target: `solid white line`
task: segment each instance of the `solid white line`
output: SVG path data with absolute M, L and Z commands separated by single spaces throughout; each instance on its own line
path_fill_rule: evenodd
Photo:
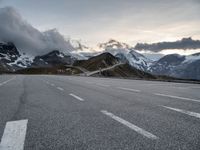
M 200 113 L 192 112 L 180 109 L 169 107 L 165 106 L 161 106 L 166 108 L 172 110 L 185 114 L 195 117 L 200 119 Z
M 154 95 L 166 97 L 178 99 L 185 100 L 189 101 L 200 102 L 200 100 L 188 98 L 176 96 L 171 95 L 167 95 L 159 93 L 154 93 Z
M 7 122 L 6 125 L 1 141 L 0 146 L 0 150 L 23 150 L 24 148 L 24 144 L 26 133 L 28 120 L 18 120 L 20 121 L 15 121 Z
M 121 87 L 116 87 L 119 89 L 128 91 L 135 92 L 142 92 L 139 90 L 133 89 Z
M 158 140 L 158 137 L 149 132 L 148 132 L 141 128 L 121 118 L 117 116 L 116 116 L 113 114 L 105 110 L 101 110 L 102 113 L 108 116 L 117 121 L 133 130 L 142 135 L 150 139 L 156 140 L 157 138 Z
M 71 93 L 72 94 L 68 94 L 71 96 L 75 98 L 80 101 L 84 101 L 85 100 L 80 97 L 76 95 Z
M 64 91 L 64 89 L 60 87 L 57 87 L 58 90 Z
M 0 82 L 0 86 L 1 86 L 8 83 L 9 82 L 15 79 L 17 77 L 14 77 L 12 78 L 1 83 Z

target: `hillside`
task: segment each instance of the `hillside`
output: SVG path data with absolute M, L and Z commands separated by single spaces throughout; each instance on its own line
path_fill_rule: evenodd
M 146 72 L 140 70 L 133 67 L 128 64 L 123 64 L 121 65 L 116 67 L 112 69 L 104 71 L 101 72 L 101 76 L 112 77 L 133 78 L 148 79 L 156 79 L 156 76 L 151 75 L 150 73 L 146 73 Z M 95 74 L 94 76 L 99 76 L 99 74 Z
M 62 65 L 71 65 L 75 60 L 75 58 L 69 55 L 65 55 L 65 54 L 57 50 L 53 50 L 55 51 L 52 51 L 44 55 L 38 56 L 36 56 L 33 60 L 32 65 L 31 63 L 31 67 L 50 67 Z
M 106 68 L 114 65 L 118 63 L 119 63 L 118 59 L 111 54 L 109 53 L 103 53 L 101 54 L 93 57 L 88 59 L 89 60 L 80 60 L 76 61 L 73 65 L 75 66 L 79 66 L 88 70 L 91 71 L 99 70 L 101 68 Z
M 52 67 L 48 67 L 32 68 L 28 68 L 16 71 L 15 73 L 20 74 L 58 74 L 69 75 L 73 75 L 83 73 L 82 71 L 75 67 L 61 65 L 61 66 Z

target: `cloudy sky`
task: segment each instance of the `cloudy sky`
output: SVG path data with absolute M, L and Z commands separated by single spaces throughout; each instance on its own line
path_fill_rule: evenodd
M 93 46 L 100 42 L 104 42 L 111 38 L 134 45 L 138 42 L 151 42 L 172 41 L 180 39 L 184 37 L 191 37 L 195 39 L 200 39 L 200 0 L 0 0 L 0 7 L 11 6 L 15 8 L 28 22 L 39 30 L 44 31 L 53 28 L 57 28 L 66 38 L 70 37 L 74 39 L 79 39 L 83 42 L 91 46 Z

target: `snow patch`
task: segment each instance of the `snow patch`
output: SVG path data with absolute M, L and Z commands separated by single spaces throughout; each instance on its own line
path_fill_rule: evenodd
M 199 55 L 195 54 L 191 55 L 184 57 L 186 58 L 184 62 L 182 63 L 190 63 L 195 61 L 200 60 L 200 53 Z
M 33 56 L 27 55 L 23 54 L 25 55 L 20 55 L 22 56 L 18 57 L 18 59 L 13 62 L 8 64 L 8 65 L 13 66 L 15 65 L 23 68 L 28 68 L 26 67 L 31 66 L 32 63 L 34 58 Z

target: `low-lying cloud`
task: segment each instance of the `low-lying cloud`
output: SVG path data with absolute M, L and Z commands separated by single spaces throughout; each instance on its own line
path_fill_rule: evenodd
M 138 50 L 149 51 L 155 52 L 159 52 L 163 50 L 170 50 L 168 49 L 175 50 L 173 49 L 189 50 L 200 49 L 200 40 L 194 40 L 190 37 L 188 38 L 184 38 L 180 40 L 173 42 L 162 42 L 149 44 L 145 43 L 139 43 L 135 45 L 137 46 L 133 47 Z
M 67 42 L 62 35 L 55 29 L 50 30 L 43 32 L 41 32 L 32 26 L 24 20 L 21 16 L 14 8 L 10 7 L 6 7 L 4 8 L 0 8 L 0 22 L 1 20 L 0 27 L 0 42 L 13 42 L 16 46 L 22 53 L 26 53 L 32 55 L 39 55 L 44 54 L 53 50 L 59 50 L 65 52 L 63 53 L 67 53 L 75 49 L 73 47 L 68 40 Z

